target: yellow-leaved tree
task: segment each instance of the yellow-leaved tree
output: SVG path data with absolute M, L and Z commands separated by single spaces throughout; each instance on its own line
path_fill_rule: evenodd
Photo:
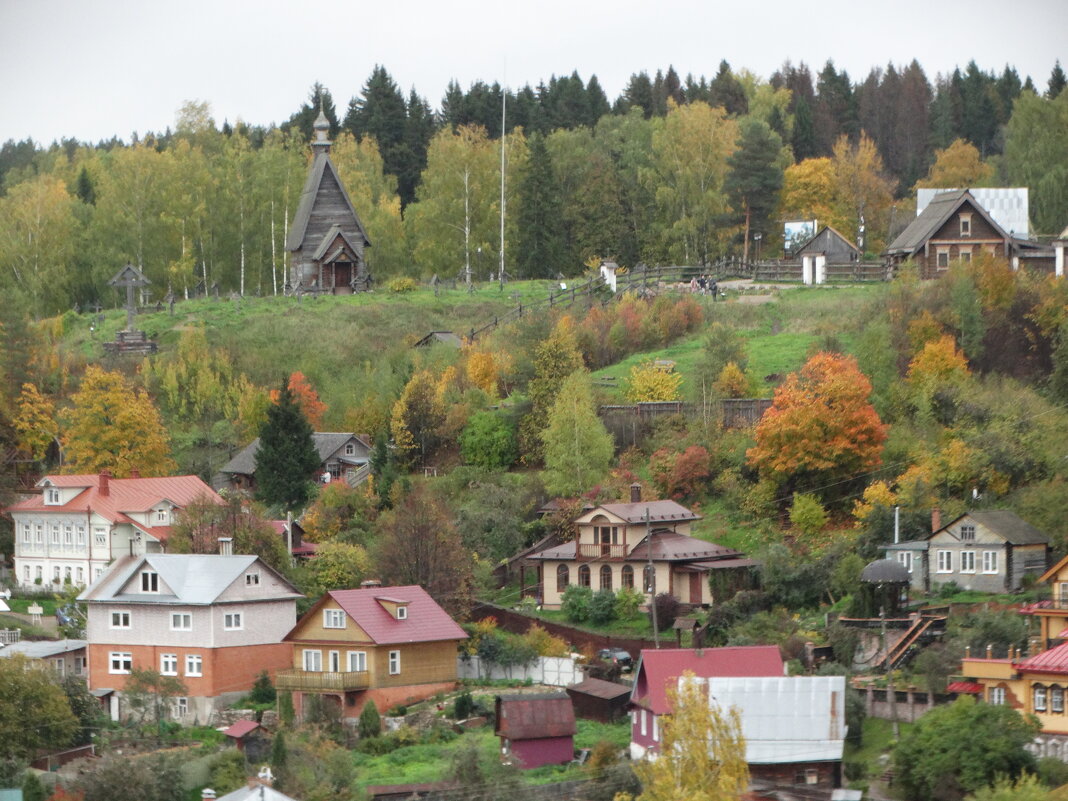
M 674 401 L 679 399 L 679 392 L 683 378 L 680 374 L 656 365 L 653 361 L 646 361 L 631 368 L 627 382 L 626 399 L 633 403 L 665 401 Z
M 917 187 L 936 188 L 965 188 L 987 186 L 994 176 L 994 167 L 982 161 L 979 151 L 974 145 L 962 139 L 957 139 L 945 149 L 935 151 L 935 159 L 926 177 L 917 182 Z
M 107 469 L 116 477 L 128 477 L 135 472 L 147 477 L 173 474 L 177 467 L 170 455 L 170 437 L 152 400 L 144 390 L 135 388 L 120 372 L 109 372 L 95 366 L 88 366 L 79 389 L 72 397 L 73 406 L 60 415 L 66 426 L 62 439 L 65 450 L 64 473 L 97 473 Z
M 686 671 L 677 691 L 669 691 L 672 713 L 661 718 L 661 735 L 660 752 L 657 760 L 640 762 L 634 769 L 643 789 L 638 801 L 738 801 L 748 787 L 749 773 L 740 719 L 736 709 L 723 710 L 716 703 L 710 703 L 704 688 L 693 679 L 693 672 Z M 623 794 L 622 801 L 630 798 Z
M 35 460 L 43 459 L 49 447 L 58 435 L 54 404 L 49 398 L 41 394 L 34 384 L 24 383 L 18 400 L 16 413 L 12 422 L 18 437 L 18 446 Z

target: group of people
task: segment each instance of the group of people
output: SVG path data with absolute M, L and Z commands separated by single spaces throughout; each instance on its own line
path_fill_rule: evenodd
M 690 290 L 692 293 L 709 294 L 715 302 L 718 294 L 718 283 L 714 277 L 706 275 L 692 277 L 690 284 Z

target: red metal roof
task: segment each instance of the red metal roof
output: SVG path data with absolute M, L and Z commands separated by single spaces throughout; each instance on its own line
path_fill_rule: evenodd
M 497 720 L 495 734 L 513 740 L 539 739 L 575 735 L 576 724 L 572 702 L 566 693 L 534 694 L 499 696 L 496 703 Z
M 38 486 L 43 486 L 45 481 L 58 488 L 83 488 L 82 492 L 63 505 L 45 505 L 43 496 L 34 496 L 7 507 L 7 512 L 43 512 L 47 513 L 94 512 L 115 523 L 128 523 L 156 535 L 157 530 L 165 539 L 170 527 L 136 523 L 127 514 L 146 512 L 166 499 L 181 509 L 202 496 L 221 504 L 223 500 L 198 477 L 193 475 L 171 477 L 107 479 L 107 493 L 101 494 L 101 477 L 97 475 L 48 475 L 38 482 Z
M 327 594 L 378 644 L 425 642 L 466 639 L 468 634 L 418 585 L 396 586 L 331 591 Z M 407 602 L 408 614 L 406 619 L 398 620 L 380 603 L 380 599 Z M 307 614 L 317 614 L 318 605 Z
M 1036 672 L 1068 674 L 1068 642 L 1013 664 L 1019 672 Z
M 962 681 L 957 681 L 949 684 L 946 689 L 950 693 L 958 693 L 982 695 L 984 690 L 982 685 L 974 682 Z
M 245 736 L 252 731 L 259 728 L 259 724 L 252 720 L 243 719 L 237 721 L 222 732 L 226 735 L 238 739 Z
M 701 678 L 722 677 L 780 677 L 784 675 L 784 665 L 778 646 L 740 646 L 697 650 L 681 649 L 643 650 L 640 654 L 631 701 L 658 714 L 669 713 L 668 691 L 676 687 L 678 678 L 688 671 Z

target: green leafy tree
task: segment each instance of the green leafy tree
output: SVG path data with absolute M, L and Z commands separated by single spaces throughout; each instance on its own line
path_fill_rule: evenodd
M 562 595 L 561 610 L 566 618 L 572 622 L 580 623 L 589 619 L 593 596 L 591 588 L 573 584 L 567 587 Z
M 597 415 L 590 376 L 587 371 L 581 370 L 572 374 L 561 386 L 559 395 L 549 414 L 548 425 L 542 436 L 545 449 L 545 484 L 548 491 L 554 495 L 574 497 L 590 489 L 607 474 L 614 451 L 612 438 Z
M 358 720 L 358 734 L 361 739 L 380 736 L 382 727 L 380 714 L 374 701 L 370 700 L 364 706 Z
M 960 801 L 967 794 L 992 784 L 997 776 L 1003 775 L 1014 779 L 1026 771 L 1034 771 L 1035 759 L 1026 749 L 1039 730 L 1038 723 L 1032 717 L 1026 718 L 1009 706 L 979 703 L 971 697 L 960 697 L 952 704 L 935 708 L 904 733 L 893 754 L 896 783 L 909 801 Z
M 249 694 L 250 700 L 254 703 L 275 703 L 277 696 L 276 691 L 271 681 L 269 674 L 264 669 L 257 677 Z
M 991 786 L 981 788 L 967 797 L 966 801 L 1050 801 L 1051 797 L 1049 790 L 1035 774 L 1025 774 L 1015 779 L 1005 776 L 999 776 Z
M 303 507 L 309 499 L 312 474 L 321 463 L 312 438 L 312 428 L 296 403 L 285 378 L 280 387 L 278 402 L 268 408 L 266 421 L 260 433 L 260 443 L 256 458 L 257 499 L 290 511 Z
M 186 685 L 178 678 L 173 676 L 165 676 L 153 669 L 144 669 L 134 668 L 127 679 L 124 688 L 124 696 L 131 710 L 141 723 L 150 722 L 156 724 L 158 736 L 162 737 L 163 724 L 169 715 L 171 698 L 187 695 Z
M 183 509 L 168 538 L 168 552 L 210 554 L 219 552 L 219 538 L 230 537 L 235 554 L 256 554 L 276 570 L 285 570 L 291 562 L 285 543 L 265 517 L 254 507 L 243 503 L 240 497 L 228 497 L 222 504 L 213 496 L 204 496 L 191 502 Z
M 403 465 L 411 467 L 432 457 L 441 443 L 440 431 L 445 421 L 446 413 L 443 401 L 438 391 L 438 384 L 430 370 L 419 370 L 413 374 L 393 408 L 390 425 L 396 452 L 396 457 Z
M 77 785 L 84 795 L 83 801 L 144 801 L 149 798 L 155 801 L 184 801 L 187 797 L 179 758 L 172 756 L 149 756 L 134 760 L 125 755 L 105 758 L 94 766 L 94 770 L 83 775 Z
M 568 377 L 584 365 L 576 343 L 573 323 L 569 317 L 564 317 L 556 324 L 551 335 L 535 349 L 535 374 L 528 386 L 528 393 L 531 403 L 531 410 L 520 422 L 519 445 L 524 460 L 528 465 L 541 461 L 543 453 L 542 433 L 546 427 L 550 410 L 554 404 L 562 386 Z
M 610 622 L 616 618 L 616 598 L 614 593 L 610 590 L 603 589 L 593 595 L 590 605 L 590 613 L 589 618 L 592 623 L 596 625 L 603 625 Z
M 1025 90 L 1013 105 L 1013 113 L 1005 129 L 1004 167 L 1008 180 L 1014 185 L 1030 187 L 1031 218 L 1038 233 L 1053 235 L 1059 233 L 1068 218 L 1068 194 L 1063 190 L 1068 183 L 1068 140 L 1056 133 L 1068 127 L 1068 93 L 1061 91 L 1054 100 L 1040 97 Z
M 10 658 L 0 659 L 0 695 L 5 701 L 0 706 L 0 752 L 9 758 L 28 760 L 41 748 L 62 748 L 71 742 L 78 729 L 78 721 L 71 709 L 63 690 L 46 671 L 33 669 L 21 655 L 15 655 Z M 27 721 L 33 721 L 34 725 L 27 725 Z
M 460 450 L 465 462 L 487 470 L 506 469 L 518 459 L 518 447 L 514 425 L 501 415 L 493 412 L 483 411 L 471 416 L 460 437 Z

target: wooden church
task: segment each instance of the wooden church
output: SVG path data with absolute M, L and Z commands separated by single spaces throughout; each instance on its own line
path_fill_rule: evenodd
M 370 289 L 371 279 L 365 260 L 365 250 L 371 243 L 330 158 L 329 123 L 322 110 L 314 123 L 313 160 L 285 247 L 291 254 L 287 291 L 292 293 L 315 292 L 334 294 L 347 294 Z

